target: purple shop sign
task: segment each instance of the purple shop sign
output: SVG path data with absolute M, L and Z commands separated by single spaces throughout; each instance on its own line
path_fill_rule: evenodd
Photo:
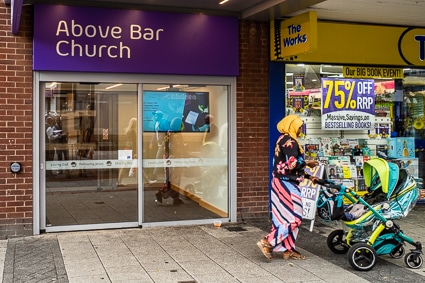
M 190 14 L 180 14 L 133 10 L 125 10 L 101 8 L 35 4 L 34 12 L 34 26 L 33 69 L 37 71 L 62 71 L 95 72 L 201 75 L 234 76 L 239 75 L 239 58 L 238 19 L 233 17 L 225 17 Z
M 322 130 L 360 130 L 371 129 L 374 127 L 375 113 L 375 103 L 374 80 L 351 79 L 337 78 L 326 78 L 322 80 Z

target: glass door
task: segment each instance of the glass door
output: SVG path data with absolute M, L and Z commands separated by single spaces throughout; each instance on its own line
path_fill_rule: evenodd
M 44 94 L 44 134 L 41 142 L 45 152 L 41 154 L 44 166 L 45 194 L 45 222 L 46 230 L 50 227 L 117 223 L 138 221 L 138 186 L 137 167 L 139 155 L 138 134 L 138 103 L 137 84 L 49 82 L 41 83 L 41 89 Z
M 143 102 L 143 167 L 144 183 L 143 222 L 160 222 L 190 220 L 199 220 L 229 217 L 229 198 L 230 192 L 228 178 L 228 109 L 229 87 L 222 85 L 152 84 L 143 84 L 142 98 Z

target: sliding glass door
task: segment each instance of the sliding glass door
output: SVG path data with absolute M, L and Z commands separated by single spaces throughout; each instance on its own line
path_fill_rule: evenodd
M 229 217 L 228 153 L 228 86 L 169 84 L 143 84 L 143 158 L 145 182 L 144 193 L 143 222 L 153 222 L 208 219 Z
M 46 226 L 83 225 L 124 222 L 137 222 L 138 218 L 137 168 L 138 154 L 138 123 L 137 84 L 119 84 L 105 83 L 101 84 L 83 83 L 43 82 L 44 96 L 44 147 L 46 219 Z

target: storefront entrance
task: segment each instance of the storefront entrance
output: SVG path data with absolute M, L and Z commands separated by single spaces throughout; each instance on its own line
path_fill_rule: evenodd
M 219 85 L 163 83 L 159 84 L 118 82 L 84 82 L 60 80 L 39 81 L 40 117 L 40 208 L 40 231 L 61 231 L 163 225 L 175 223 L 211 222 L 215 219 L 230 219 L 230 208 L 228 137 L 228 117 L 229 85 Z
M 120 149 L 127 146 L 123 136 L 126 131 L 131 131 L 137 139 L 137 117 L 138 113 L 137 96 L 137 84 L 125 84 L 113 88 L 114 84 L 104 84 L 65 82 L 47 82 L 41 84 L 44 88 L 44 122 L 45 174 L 46 227 L 101 224 L 123 222 L 137 222 L 138 216 L 138 181 L 136 177 L 129 178 L 128 168 L 137 157 L 137 140 L 135 141 L 136 148 L 131 148 L 127 156 L 120 156 Z M 126 187 L 118 187 L 117 182 L 124 178 L 130 180 Z

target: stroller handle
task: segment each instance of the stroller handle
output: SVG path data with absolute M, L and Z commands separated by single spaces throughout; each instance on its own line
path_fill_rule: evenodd
M 315 183 L 323 186 L 326 187 L 334 189 L 337 189 L 338 191 L 346 189 L 344 188 L 346 187 L 340 184 L 337 184 L 333 181 L 324 179 L 316 179 Z

